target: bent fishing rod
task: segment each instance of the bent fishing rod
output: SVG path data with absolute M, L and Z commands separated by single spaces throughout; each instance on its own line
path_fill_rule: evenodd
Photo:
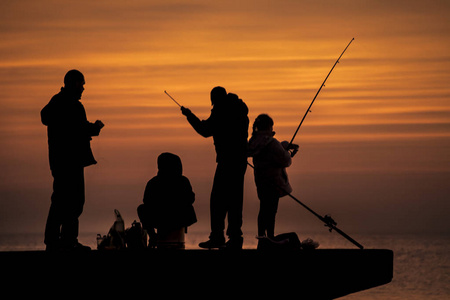
M 348 44 L 344 50 L 336 61 L 331 69 L 323 82 L 317 92 L 308 108 L 305 113 L 293 136 L 289 144 L 291 146 L 303 122 L 309 112 L 311 112 L 311 108 L 318 95 L 323 87 L 324 87 L 327 80 L 333 70 L 343 55 L 354 39 L 353 37 L 352 39 Z
M 334 230 L 356 246 L 361 249 L 363 249 L 363 246 L 357 242 L 352 238 L 345 233 L 336 226 L 337 224 L 328 214 L 323 217 L 310 208 L 295 197 L 289 193 L 286 194 L 291 197 L 291 198 L 302 206 L 314 215 L 320 220 L 325 223 L 324 225 L 329 228 L 330 233 L 333 229 Z M 165 91 L 164 91 L 166 95 L 172 99 L 179 107 L 182 107 L 172 96 Z M 254 166 L 248 162 L 247 163 L 248 165 L 254 169 Z
M 326 215 L 323 217 L 318 214 L 310 208 L 295 197 L 289 193 L 287 195 L 291 197 L 295 201 L 301 205 L 310 212 L 318 218 L 323 222 L 324 222 L 326 227 L 329 227 L 329 231 L 335 230 L 337 232 L 341 235 L 359 248 L 363 250 L 363 246 L 357 242 L 352 238 L 345 233 L 343 231 L 336 227 L 337 223 L 332 219 L 330 215 Z M 308 108 L 305 113 L 292 138 L 289 144 L 288 149 L 293 145 L 293 142 L 300 128 L 308 113 L 311 112 L 311 108 L 313 104 L 321 90 L 325 85 L 326 81 L 345 52 L 352 42 L 353 42 L 354 38 L 353 37 L 340 55 L 334 64 L 319 88 Z M 299 148 L 295 148 L 291 154 L 293 157 Z M 250 163 L 249 166 L 253 167 Z

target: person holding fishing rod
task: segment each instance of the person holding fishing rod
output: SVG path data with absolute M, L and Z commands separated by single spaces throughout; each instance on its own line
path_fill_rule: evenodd
M 266 114 L 261 114 L 254 120 L 252 136 L 249 141 L 249 147 L 248 156 L 253 157 L 254 169 L 254 176 L 257 189 L 257 194 L 260 201 L 260 208 L 257 221 L 258 233 L 258 239 L 267 238 L 274 240 L 275 236 L 275 219 L 278 207 L 279 198 L 287 195 L 292 192 L 286 171 L 286 168 L 290 166 L 292 162 L 291 158 L 296 152 L 298 145 L 288 143 L 287 141 L 280 142 L 274 137 L 275 133 L 273 129 L 274 122 L 270 116 Z
M 239 241 L 242 248 L 242 233 L 240 229 L 242 224 L 242 212 L 243 180 L 247 164 L 254 168 L 247 160 L 247 150 L 248 108 L 235 94 L 227 94 L 225 88 L 217 87 L 211 91 L 211 100 L 213 107 L 210 118 L 205 121 L 201 121 L 188 109 L 182 106 L 166 92 L 165 92 L 181 109 L 183 114 L 187 116 L 189 122 L 198 133 L 205 137 L 213 136 L 217 154 L 217 167 L 211 195 L 211 231 L 210 240 L 198 245 L 204 248 L 212 248 L 223 247 L 223 240 L 224 219 L 228 211 L 228 218 L 229 224 L 227 232 L 231 241 Z M 291 194 L 289 189 L 281 192 L 287 195 L 314 215 L 328 227 L 330 232 L 333 230 L 361 249 L 365 248 L 337 227 L 337 223 L 329 215 L 321 216 Z M 343 55 L 354 39 L 352 38 L 331 69 L 313 99 L 289 143 L 283 143 L 283 148 L 289 152 L 292 158 L 297 152 L 299 147 L 292 143 L 317 97 L 331 73 Z M 272 225 L 264 226 L 261 231 L 272 235 Z M 272 205 L 272 215 L 276 214 L 276 207 Z M 239 243 L 227 243 L 231 245 L 239 245 Z M 230 202 L 225 201 L 231 198 Z M 239 205 L 241 209 L 236 209 Z
M 200 243 L 199 247 L 208 249 L 215 248 L 242 249 L 243 242 L 242 229 L 242 220 L 244 177 L 247 166 L 247 143 L 249 122 L 247 105 L 235 94 L 227 93 L 225 88 L 218 86 L 211 90 L 210 98 L 213 107 L 209 119 L 201 120 L 187 108 L 180 106 L 182 113 L 197 133 L 206 138 L 213 136 L 216 153 L 216 160 L 217 164 L 210 199 L 210 210 L 211 232 L 208 241 Z M 226 233 L 229 239 L 226 243 L 224 233 L 226 216 L 228 220 L 228 225 Z
M 287 195 L 317 217 L 321 221 L 328 227 L 330 232 L 334 230 L 362 250 L 364 247 L 337 227 L 337 223 L 329 215 L 321 216 L 291 194 L 292 188 L 288 185 L 287 174 L 283 181 L 283 173 L 279 173 L 283 170 L 283 161 L 286 167 L 290 165 L 286 151 L 290 151 L 292 157 L 297 153 L 298 147 L 293 142 L 299 130 L 317 97 L 331 73 L 343 55 L 354 39 L 352 38 L 333 66 L 324 80 L 308 108 L 289 143 L 285 142 L 281 143 L 285 152 L 272 149 L 272 156 L 278 156 L 278 169 L 276 174 L 275 170 L 270 170 L 266 167 L 275 160 L 267 155 L 263 156 L 260 154 L 261 150 L 261 146 L 265 140 L 269 141 L 273 125 L 273 121 L 267 116 L 260 115 L 255 121 L 253 134 L 249 144 L 249 156 L 253 156 L 254 160 L 255 166 L 249 165 L 255 169 L 255 179 L 257 186 L 257 190 L 259 184 L 258 196 L 261 201 L 260 215 L 265 219 L 260 223 L 260 216 L 258 216 L 258 232 L 259 236 L 263 236 L 267 233 L 268 236 L 272 235 L 272 229 L 274 225 L 275 216 L 278 204 L 278 200 L 276 197 L 276 190 L 271 191 L 272 195 L 270 200 L 268 196 L 269 192 L 260 192 L 260 190 L 276 186 L 278 187 L 279 195 Z M 263 183 L 262 178 L 266 177 L 268 183 L 269 173 L 272 177 L 272 183 L 267 185 Z M 265 167 L 268 169 L 260 171 L 261 167 Z M 277 180 L 276 175 L 282 175 Z

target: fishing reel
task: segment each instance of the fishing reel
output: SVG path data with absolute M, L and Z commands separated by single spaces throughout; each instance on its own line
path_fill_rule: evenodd
M 325 215 L 322 219 L 322 221 L 326 224 L 323 226 L 325 226 L 329 227 L 329 231 L 331 232 L 333 228 L 333 227 L 337 225 L 337 222 L 332 219 L 330 215 Z
M 291 157 L 294 157 L 296 153 L 297 153 L 299 149 L 299 145 L 295 144 L 289 144 L 288 149 L 287 149 L 290 153 Z
M 289 152 L 291 157 L 292 157 L 297 153 L 299 149 L 299 145 L 290 143 L 286 141 L 282 141 L 281 144 L 284 149 Z
M 289 143 L 286 141 L 282 141 L 281 144 L 286 151 L 288 151 L 291 155 L 291 157 L 294 157 L 295 154 L 297 154 L 299 146 L 296 144 Z

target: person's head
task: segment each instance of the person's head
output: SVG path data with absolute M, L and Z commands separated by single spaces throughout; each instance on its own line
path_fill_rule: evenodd
M 273 121 L 271 117 L 269 115 L 265 114 L 260 114 L 255 120 L 253 123 L 253 135 L 257 132 L 267 132 L 271 134 L 271 135 L 275 135 L 275 133 L 273 130 Z
M 272 132 L 274 123 L 272 118 L 269 115 L 265 114 L 260 114 L 255 120 L 253 124 L 253 132 L 264 131 Z
M 71 93 L 72 93 L 78 97 L 78 99 L 82 97 L 81 96 L 84 90 L 84 86 L 85 82 L 84 76 L 80 71 L 76 70 L 71 70 L 66 73 L 66 74 L 64 78 L 64 88 Z
M 219 101 L 226 98 L 227 96 L 227 94 L 226 89 L 220 86 L 216 86 L 218 87 L 214 87 L 211 91 L 210 98 L 211 96 L 211 104 L 213 105 Z
M 182 165 L 180 157 L 174 154 L 168 152 L 164 152 L 159 155 L 157 160 L 158 168 L 158 175 L 167 176 L 181 176 L 182 174 Z

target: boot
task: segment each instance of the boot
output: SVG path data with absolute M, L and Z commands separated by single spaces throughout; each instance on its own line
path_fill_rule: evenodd
M 217 248 L 220 249 L 225 247 L 225 240 L 210 239 L 210 240 L 203 242 L 199 243 L 199 246 L 200 248 L 209 249 Z
M 243 246 L 243 237 L 241 236 L 242 237 L 237 237 L 231 238 L 227 241 L 226 245 L 226 249 L 229 250 L 241 250 Z

